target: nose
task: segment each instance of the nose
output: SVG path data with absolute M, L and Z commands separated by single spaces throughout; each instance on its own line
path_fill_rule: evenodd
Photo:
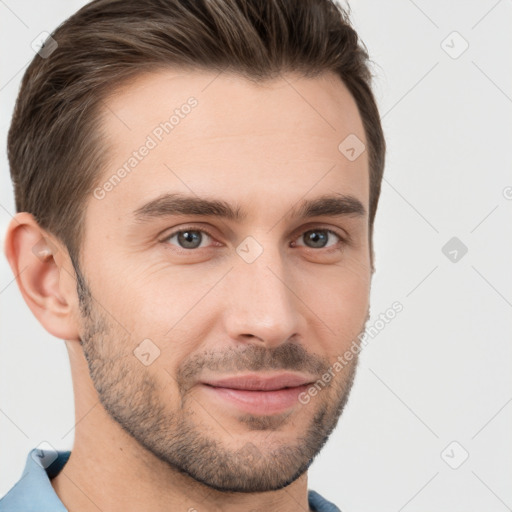
M 239 260 L 228 275 L 229 279 L 225 284 L 226 288 L 226 306 L 224 310 L 224 316 L 225 328 L 230 339 L 240 342 L 258 342 L 270 348 L 286 342 L 300 333 L 302 317 L 300 310 L 300 301 L 295 293 L 290 271 L 287 272 L 280 255 L 271 256 L 267 252 L 251 264 Z

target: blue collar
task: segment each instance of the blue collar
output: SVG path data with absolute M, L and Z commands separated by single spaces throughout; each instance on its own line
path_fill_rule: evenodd
M 68 512 L 56 494 L 51 484 L 50 479 L 56 476 L 67 462 L 71 453 L 70 451 L 55 451 L 43 450 L 35 448 L 29 452 L 23 473 L 20 479 L 15 485 L 0 501 L 0 512 L 36 512 L 42 510 L 50 512 Z

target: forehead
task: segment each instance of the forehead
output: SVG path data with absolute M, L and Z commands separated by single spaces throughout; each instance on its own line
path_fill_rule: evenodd
M 102 114 L 102 125 L 107 151 L 107 164 L 98 183 L 104 193 L 101 201 L 91 197 L 87 208 L 104 215 L 128 215 L 141 205 L 164 192 L 178 192 L 196 195 L 219 196 L 241 203 L 245 200 L 260 207 L 276 199 L 283 206 L 309 193 L 332 191 L 355 195 L 366 205 L 368 201 L 368 161 L 366 152 L 353 161 L 343 154 L 345 140 L 358 143 L 357 151 L 366 144 L 363 126 L 355 101 L 339 77 L 330 72 L 311 79 L 288 73 L 277 79 L 256 84 L 234 74 L 199 71 L 164 70 L 136 77 L 105 100 Z

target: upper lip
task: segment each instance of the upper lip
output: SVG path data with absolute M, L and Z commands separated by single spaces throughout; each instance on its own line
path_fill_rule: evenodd
M 256 374 L 248 374 L 236 376 L 202 380 L 202 383 L 210 386 L 244 390 L 254 390 L 269 391 L 281 389 L 289 387 L 296 387 L 311 383 L 315 379 L 294 373 L 282 373 L 264 376 Z

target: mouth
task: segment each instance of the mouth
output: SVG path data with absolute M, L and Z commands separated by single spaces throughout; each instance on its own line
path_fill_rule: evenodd
M 276 374 L 264 376 L 256 374 L 245 375 L 215 379 L 208 379 L 201 382 L 202 389 L 213 399 L 219 402 L 224 406 L 233 407 L 248 413 L 262 415 L 279 414 L 299 404 L 298 396 L 303 392 L 315 381 L 309 376 L 287 373 Z

